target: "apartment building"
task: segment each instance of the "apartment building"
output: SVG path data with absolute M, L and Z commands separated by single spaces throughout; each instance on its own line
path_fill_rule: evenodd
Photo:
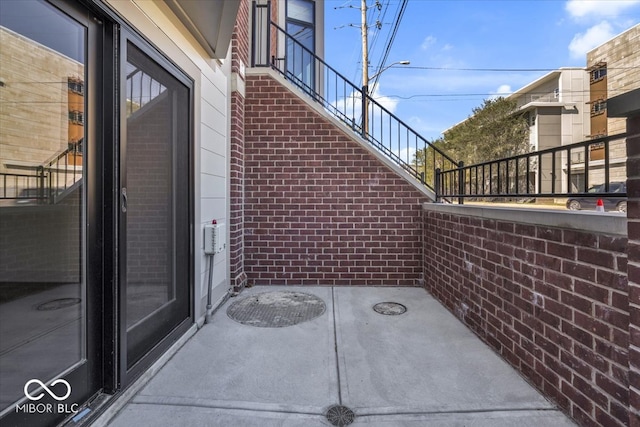
M 587 53 L 587 71 L 589 75 L 589 99 L 587 103 L 590 114 L 590 131 L 589 138 L 593 139 L 625 133 L 625 119 L 609 117 L 607 113 L 607 99 L 629 92 L 640 87 L 640 24 L 620 34 Z M 610 177 L 610 181 L 624 181 L 626 177 L 626 150 L 624 140 L 620 139 L 611 142 L 608 147 L 609 153 L 609 160 L 613 166 Z M 605 144 L 595 144 L 590 151 L 590 161 L 604 163 L 605 153 Z M 600 173 L 596 180 L 602 181 L 605 177 Z M 594 163 L 594 173 L 597 173 L 598 163 Z

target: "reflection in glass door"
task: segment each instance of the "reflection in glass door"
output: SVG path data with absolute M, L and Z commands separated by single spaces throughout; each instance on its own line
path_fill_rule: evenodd
M 87 260 L 87 172 L 92 168 L 85 155 L 91 123 L 87 90 L 90 61 L 86 54 L 95 42 L 96 26 L 82 9 L 73 5 L 64 13 L 44 1 L 2 1 L 0 8 L 0 184 L 0 416 L 2 425 L 41 425 L 68 417 L 69 413 L 55 405 L 50 412 L 33 411 L 23 403 L 35 402 L 41 404 L 61 402 L 73 405 L 94 391 L 95 382 L 88 354 L 88 287 L 92 285 Z M 43 390 L 43 385 L 49 385 L 52 394 L 35 399 Z
M 123 257 L 121 272 L 121 281 L 126 329 L 126 365 L 129 369 L 190 315 L 189 296 L 190 283 L 189 266 L 190 229 L 189 224 L 189 120 L 190 103 L 188 87 L 158 62 L 131 42 L 126 42 L 126 61 L 124 65 L 125 121 L 125 132 L 120 151 L 121 173 L 121 242 Z

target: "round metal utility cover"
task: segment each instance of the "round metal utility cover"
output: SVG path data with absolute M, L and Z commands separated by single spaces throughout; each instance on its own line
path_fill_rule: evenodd
M 299 292 L 285 291 L 274 291 L 246 297 L 231 304 L 227 310 L 227 315 L 233 320 L 246 325 L 261 327 L 283 327 L 295 325 L 315 318 L 323 314 L 326 310 L 326 306 L 323 300 L 314 295 Z
M 399 315 L 405 313 L 407 310 L 406 306 L 399 303 L 393 302 L 381 302 L 373 306 L 374 311 L 380 314 L 387 315 Z
M 56 299 L 45 302 L 37 305 L 36 309 L 39 311 L 52 311 L 61 309 L 75 305 L 79 304 L 82 300 L 79 298 L 59 298 L 61 299 Z
M 349 425 L 354 421 L 355 417 L 355 413 L 349 408 L 345 406 L 339 405 L 334 405 L 329 408 L 325 416 L 332 425 L 341 427 Z

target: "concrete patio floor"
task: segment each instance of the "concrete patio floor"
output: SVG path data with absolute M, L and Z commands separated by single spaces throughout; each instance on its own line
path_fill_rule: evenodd
M 340 404 L 349 407 L 355 414 L 353 425 L 382 426 L 546 426 L 571 426 L 575 425 L 425 291 L 419 288 L 315 287 L 253 287 L 227 302 L 168 362 L 123 408 L 108 424 L 115 427 L 142 426 L 330 426 L 325 414 L 332 405 Z M 319 317 L 293 326 L 274 328 L 255 327 L 238 323 L 227 316 L 227 308 L 233 302 L 247 296 L 277 290 L 295 291 L 315 295 L 326 303 L 326 311 Z M 407 313 L 389 316 L 376 313 L 372 308 L 377 302 L 399 302 L 407 307 Z

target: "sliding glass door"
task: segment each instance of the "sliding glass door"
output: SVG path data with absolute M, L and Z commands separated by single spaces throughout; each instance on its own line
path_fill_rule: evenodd
M 77 414 L 80 405 L 101 388 L 102 358 L 95 357 L 100 339 L 95 333 L 102 321 L 100 308 L 101 290 L 101 247 L 88 239 L 101 224 L 95 174 L 99 168 L 96 151 L 100 145 L 96 120 L 100 88 L 94 75 L 101 67 L 102 58 L 97 55 L 102 29 L 89 12 L 75 4 L 59 3 L 60 9 L 44 1 L 1 1 L 0 11 L 0 180 L 2 184 L 0 206 L 0 411 L 1 425 L 50 425 Z
M 124 363 L 129 371 L 171 332 L 190 318 L 190 199 L 189 195 L 190 153 L 190 95 L 189 82 L 166 61 L 138 44 L 134 38 L 124 36 L 123 45 L 126 59 L 123 63 L 122 104 L 122 136 L 120 148 L 120 245 L 121 253 L 120 284 L 122 292 L 123 324 L 127 328 L 124 336 L 126 352 Z

